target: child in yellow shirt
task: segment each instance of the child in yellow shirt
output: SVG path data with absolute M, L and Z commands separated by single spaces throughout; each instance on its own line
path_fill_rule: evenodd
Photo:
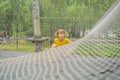
M 57 37 L 54 41 L 53 46 L 52 44 L 52 48 L 54 48 L 65 45 L 71 43 L 71 40 L 70 40 L 66 38 L 65 37 L 65 31 L 63 29 L 59 29 L 57 32 Z

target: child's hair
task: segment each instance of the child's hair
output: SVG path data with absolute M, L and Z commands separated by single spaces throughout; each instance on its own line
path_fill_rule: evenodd
M 64 33 L 65 35 L 65 33 L 64 29 L 58 29 L 57 32 L 57 37 L 59 33 Z

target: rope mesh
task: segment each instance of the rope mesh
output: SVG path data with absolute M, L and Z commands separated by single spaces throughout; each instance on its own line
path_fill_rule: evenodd
M 83 38 L 64 46 L 33 54 L 24 55 L 24 56 L 13 57 L 5 59 L 1 59 L 0 62 L 0 80 L 120 80 L 120 32 L 120 1 L 118 0 L 110 9 L 100 20 L 89 34 Z

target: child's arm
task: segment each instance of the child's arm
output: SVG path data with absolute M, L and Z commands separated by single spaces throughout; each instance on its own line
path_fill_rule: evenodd
M 52 48 L 56 48 L 57 47 L 56 44 L 52 44 Z

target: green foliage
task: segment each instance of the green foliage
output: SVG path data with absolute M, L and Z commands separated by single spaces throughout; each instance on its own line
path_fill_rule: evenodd
M 108 9 L 116 0 L 40 0 L 40 16 L 43 17 L 80 17 L 78 21 L 76 22 L 81 22 L 81 24 L 88 21 L 91 23 L 92 22 L 92 25 L 89 24 L 86 25 L 86 22 L 85 24 L 86 28 L 90 28 L 89 27 L 88 25 L 92 26 L 94 24 L 98 21 L 98 20 Z M 13 31 L 16 31 L 17 27 L 22 30 L 17 30 L 19 33 L 19 31 L 23 31 L 23 32 L 27 30 L 32 27 L 32 0 L 2 0 L 0 4 L 0 16 L 1 22 L 0 20 L 1 28 L 3 28 L 7 25 L 3 25 L 8 23 L 5 22 L 10 21 L 12 26 Z M 58 19 L 56 22 L 57 23 L 59 23 L 61 20 Z M 42 21 L 41 22 L 41 26 L 44 27 Z M 46 25 L 49 25 L 49 23 L 46 23 Z M 80 21 L 84 21 L 82 22 Z M 62 21 L 61 23 L 63 23 Z M 72 24 L 71 25 L 72 27 Z

